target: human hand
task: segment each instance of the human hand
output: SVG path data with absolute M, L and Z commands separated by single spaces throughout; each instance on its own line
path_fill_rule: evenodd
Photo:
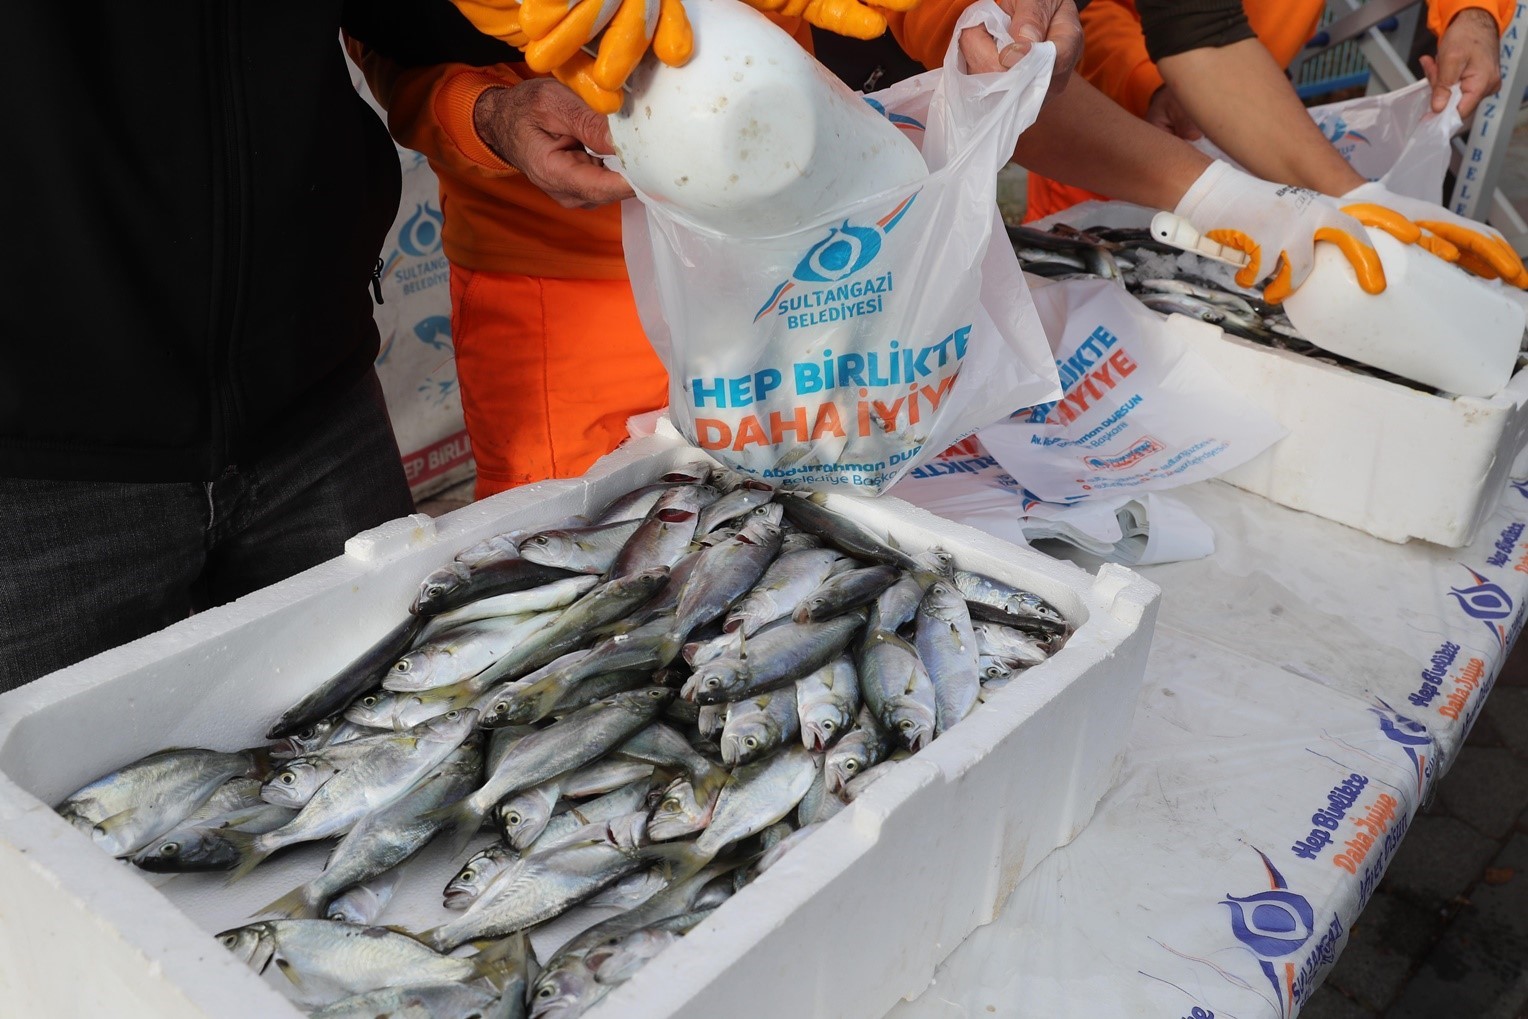
M 626 180 L 584 150 L 611 152 L 613 147 L 606 119 L 581 100 L 569 87 L 553 79 L 532 79 L 513 86 L 486 89 L 479 97 L 473 111 L 474 129 L 488 147 L 561 205 L 570 208 L 589 208 L 634 196 Z
M 1432 86 L 1431 110 L 1436 113 L 1446 109 L 1452 84 L 1459 84 L 1462 95 L 1458 111 L 1461 117 L 1468 117 L 1483 98 L 1495 93 L 1501 87 L 1500 40 L 1496 20 L 1487 10 L 1467 7 L 1452 19 L 1439 40 L 1436 58 L 1424 55 L 1420 59 L 1425 74 Z
M 663 63 L 678 67 L 688 60 L 693 50 L 693 34 L 680 0 L 524 0 L 519 9 L 518 27 L 529 41 L 523 48 L 526 64 L 535 71 L 553 73 L 597 111 L 610 113 L 620 109 L 620 89 L 650 47 Z M 591 59 L 583 49 L 599 36 L 597 55 Z
M 1156 90 L 1149 103 L 1144 118 L 1148 122 L 1187 141 L 1193 141 L 1203 137 L 1202 133 L 1184 108 L 1173 94 L 1169 86 L 1163 85 Z
M 1246 253 L 1250 261 L 1235 276 L 1239 286 L 1251 287 L 1272 274 L 1263 294 L 1270 303 L 1280 303 L 1304 282 L 1313 265 L 1315 243 L 1322 240 L 1337 245 L 1356 272 L 1361 288 L 1371 294 L 1381 293 L 1385 287 L 1384 271 L 1362 223 L 1341 211 L 1331 200 L 1307 189 L 1260 180 L 1217 160 L 1193 183 L 1175 208 L 1175 214 L 1189 221 L 1205 238 Z
M 877 38 L 885 32 L 887 26 L 884 11 L 908 11 L 916 7 L 920 0 L 820 0 L 744 0 L 757 10 L 802 18 L 810 24 L 839 35 L 866 40 Z
M 1528 269 L 1499 232 L 1484 224 L 1455 214 L 1439 205 L 1393 193 L 1377 182 L 1364 184 L 1342 196 L 1341 203 L 1344 210 L 1369 226 L 1386 230 L 1404 243 L 1418 244 L 1440 257 L 1484 278 L 1501 278 L 1509 284 L 1528 290 Z
M 1082 52 L 1083 40 L 1080 18 L 1073 0 L 998 0 L 998 6 L 1013 19 L 1009 33 L 1015 41 L 999 53 L 996 42 L 986 29 L 980 26 L 971 27 L 961 32 L 960 49 L 970 73 L 1000 72 L 1015 65 L 1037 42 L 1052 42 L 1057 48 L 1048 95 L 1063 91 Z

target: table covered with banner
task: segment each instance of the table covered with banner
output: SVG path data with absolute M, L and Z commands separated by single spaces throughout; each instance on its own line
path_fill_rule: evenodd
M 1217 551 L 1210 558 L 1139 568 L 1164 591 L 1145 684 L 1117 781 L 1074 842 L 1048 856 L 1017 888 L 993 923 L 979 929 L 950 955 L 925 993 L 891 1012 L 895 1018 L 971 1016 L 1287 1017 L 1296 1014 L 1329 972 L 1419 809 L 1459 751 L 1518 633 L 1528 592 L 1528 483 L 1514 481 L 1472 544 L 1456 550 L 1426 543 L 1392 544 L 1212 481 L 1174 492 L 1215 529 Z

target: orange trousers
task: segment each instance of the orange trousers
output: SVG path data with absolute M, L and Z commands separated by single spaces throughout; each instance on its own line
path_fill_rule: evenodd
M 667 405 L 667 375 L 641 329 L 630 285 L 624 280 L 555 279 L 466 270 L 451 266 L 452 333 L 466 425 L 477 466 L 476 498 L 542 479 L 577 476 L 626 438 L 628 417 Z

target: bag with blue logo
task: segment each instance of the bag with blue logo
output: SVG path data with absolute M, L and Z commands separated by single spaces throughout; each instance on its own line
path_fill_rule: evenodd
M 1055 51 L 1045 44 L 1004 74 L 965 75 L 953 41 L 943 67 L 864 98 L 917 145 L 928 172 L 909 184 L 856 200 L 771 236 L 735 236 L 701 226 L 672 205 L 644 196 L 622 210 L 626 259 L 643 326 L 670 374 L 670 418 L 687 439 L 743 473 L 775 486 L 878 495 L 908 471 L 980 428 L 1019 408 L 1060 395 L 1050 348 L 996 208 L 996 175 L 1040 110 Z M 956 31 L 978 23 L 1001 33 L 1008 21 L 990 0 L 967 9 Z

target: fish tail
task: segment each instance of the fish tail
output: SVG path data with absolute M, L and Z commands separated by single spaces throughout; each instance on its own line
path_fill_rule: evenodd
M 662 869 L 670 887 L 689 879 L 706 867 L 714 857 L 714 853 L 700 848 L 693 842 L 654 843 L 642 849 L 643 855 Z
M 474 976 L 486 980 L 497 990 L 502 991 L 506 985 L 518 977 L 526 976 L 528 972 L 528 961 L 534 958 L 527 938 L 523 930 L 507 937 L 484 943 L 478 952 L 469 958 L 474 968 Z
M 231 870 L 225 884 L 233 884 L 245 877 L 260 863 L 273 852 L 275 847 L 268 847 L 262 840 L 264 836 L 232 829 L 222 829 L 217 834 L 235 849 L 238 855 L 238 862 Z
M 313 895 L 311 885 L 303 885 L 280 897 L 251 915 L 256 916 L 267 914 L 274 914 L 284 917 L 296 919 L 320 919 L 320 904 Z

